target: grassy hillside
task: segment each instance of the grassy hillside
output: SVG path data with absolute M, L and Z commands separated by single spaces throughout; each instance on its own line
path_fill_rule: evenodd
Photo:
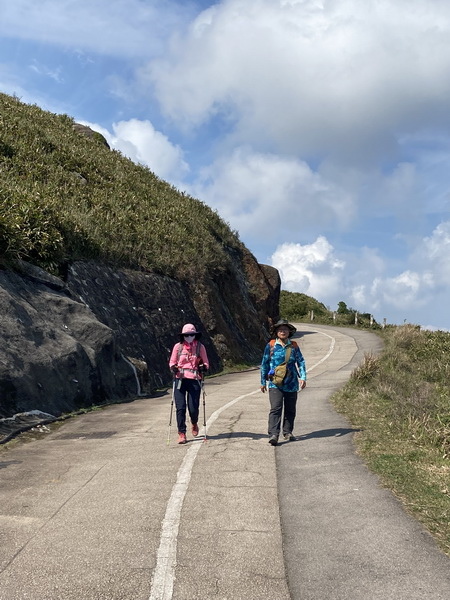
M 348 418 L 353 426 L 359 430 L 355 438 L 358 449 L 370 468 L 380 476 L 382 481 L 402 500 L 407 510 L 413 514 L 434 534 L 444 551 L 450 555 L 450 389 L 448 383 L 450 375 L 450 333 L 421 331 L 418 327 L 407 325 L 399 327 L 387 327 L 382 334 L 386 347 L 380 356 L 367 355 L 364 361 L 353 373 L 349 382 L 333 399 L 336 408 Z
M 89 138 L 75 131 L 73 119 L 66 115 L 55 115 L 0 93 L 0 258 L 3 262 L 21 258 L 55 271 L 67 259 L 94 258 L 120 265 L 147 268 L 185 280 L 206 270 L 221 271 L 226 267 L 228 259 L 227 248 L 240 249 L 242 245 L 237 236 L 217 214 L 203 203 L 180 192 L 154 175 L 149 169 L 137 165 L 117 152 L 109 150 L 99 135 Z
M 313 298 L 303 293 L 291 292 L 282 290 L 280 294 L 280 313 L 283 318 L 293 321 L 301 321 L 309 318 L 310 312 L 312 309 L 316 317 L 318 317 L 329 313 L 329 312 L 325 305 Z

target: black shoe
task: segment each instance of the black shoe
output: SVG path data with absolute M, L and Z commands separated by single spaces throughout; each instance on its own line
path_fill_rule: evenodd
M 278 436 L 274 435 L 272 435 L 267 442 L 273 446 L 276 446 L 278 443 Z
M 292 433 L 284 433 L 283 436 L 285 441 L 295 441 L 296 438 L 295 437 Z

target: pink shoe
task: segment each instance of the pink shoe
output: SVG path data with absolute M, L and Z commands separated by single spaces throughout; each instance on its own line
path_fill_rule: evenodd
M 192 435 L 195 437 L 197 437 L 199 433 L 199 431 L 198 424 L 192 424 Z
M 187 442 L 186 435 L 185 433 L 179 433 L 178 440 L 177 444 L 185 444 Z

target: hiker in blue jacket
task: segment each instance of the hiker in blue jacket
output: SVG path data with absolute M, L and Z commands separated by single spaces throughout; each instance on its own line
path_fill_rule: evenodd
M 261 391 L 265 393 L 268 383 L 270 408 L 268 424 L 269 443 L 276 447 L 280 433 L 283 409 L 284 413 L 282 430 L 285 441 L 291 441 L 295 440 L 293 432 L 298 391 L 306 387 L 306 370 L 304 358 L 297 343 L 291 339 L 297 329 L 286 320 L 281 319 L 272 328 L 271 339 L 265 348 L 261 366 Z

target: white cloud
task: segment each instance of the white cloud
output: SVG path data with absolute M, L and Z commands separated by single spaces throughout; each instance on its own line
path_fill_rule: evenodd
M 424 239 L 423 244 L 419 251 L 415 253 L 415 257 L 421 264 L 425 263 L 428 270 L 433 274 L 438 286 L 450 286 L 450 221 L 446 221 L 438 225 L 433 232 L 431 236 Z
M 209 167 L 203 169 L 197 182 L 190 186 L 190 193 L 216 208 L 219 212 L 249 243 L 260 238 L 270 238 L 275 245 L 288 237 L 307 231 L 310 238 L 320 228 L 332 225 L 336 229 L 345 227 L 350 223 L 355 211 L 354 198 L 338 185 L 315 172 L 304 161 L 294 158 L 256 152 L 248 147 L 238 147 L 229 155 L 224 155 Z
M 181 123 L 199 126 L 218 114 L 235 123 L 234 135 L 237 143 L 269 143 L 283 152 L 335 157 L 339 161 L 356 161 L 395 157 L 398 151 L 398 136 L 412 127 L 442 124 L 447 127 L 447 99 L 450 92 L 450 7 L 448 3 L 419 0 L 359 0 L 286 2 L 270 0 L 225 0 L 198 16 L 186 34 L 174 36 L 170 50 L 161 60 L 149 64 L 146 74 L 152 81 L 163 110 L 173 119 Z
M 342 280 L 342 274 L 346 264 L 337 258 L 331 245 L 324 236 L 320 236 L 314 243 L 305 245 L 289 243 L 284 243 L 277 248 L 271 258 L 272 265 L 279 270 L 283 288 L 289 291 L 305 293 L 326 304 L 331 300 L 335 301 L 343 291 Z
M 346 273 L 347 293 L 358 307 L 376 311 L 403 313 L 414 315 L 418 323 L 427 309 L 432 317 L 443 322 L 447 321 L 447 307 L 450 302 L 450 220 L 439 224 L 428 237 L 423 238 L 407 259 L 412 268 L 404 270 L 398 274 L 386 272 L 391 261 L 386 255 L 384 259 L 372 251 L 358 258 Z
M 372 285 L 371 292 L 378 305 L 390 305 L 399 309 L 402 308 L 406 310 L 409 306 L 416 305 L 420 302 L 425 303 L 422 293 L 423 287 L 427 285 L 427 280 L 418 273 L 410 271 L 406 271 L 396 276 L 383 279 L 375 279 Z
M 286 243 L 279 246 L 271 257 L 271 264 L 279 270 L 282 282 L 282 288 L 289 291 L 306 293 L 333 309 L 342 300 L 355 309 L 376 314 L 380 320 L 387 314 L 391 316 L 389 322 L 402 322 L 407 314 L 416 315 L 427 305 L 434 305 L 436 290 L 435 279 L 429 270 L 417 271 L 408 270 L 392 275 L 387 272 L 388 260 L 380 256 L 378 251 L 367 248 L 360 249 L 357 253 L 351 254 L 336 250 L 324 236 L 319 236 L 314 243 L 307 245 Z M 444 318 L 435 313 L 437 320 Z
M 183 158 L 183 153 L 180 147 L 172 144 L 166 136 L 155 129 L 149 121 L 140 121 L 136 119 L 128 121 L 122 121 L 113 125 L 114 133 L 114 146 L 136 162 L 146 165 L 161 178 L 168 180 L 180 179 L 190 169 Z
M 151 122 L 134 119 L 114 123 L 112 127 L 112 133 L 99 125 L 83 121 L 81 123 L 104 135 L 111 147 L 122 152 L 126 156 L 135 162 L 147 166 L 160 178 L 174 182 L 188 172 L 190 166 L 184 161 L 182 150 L 177 146 L 172 144 L 165 135 L 155 129 Z

